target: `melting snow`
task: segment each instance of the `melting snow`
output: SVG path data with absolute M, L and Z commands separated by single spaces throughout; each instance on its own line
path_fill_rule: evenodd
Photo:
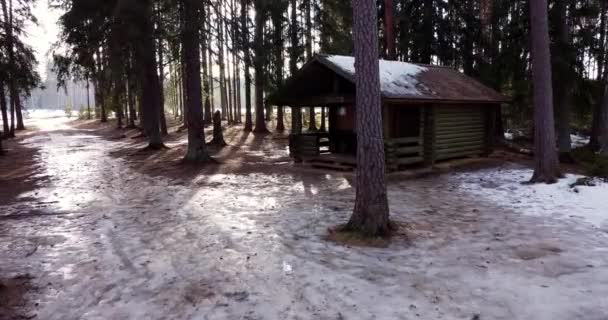
M 608 183 L 597 181 L 595 186 L 584 186 L 570 187 L 578 179 L 584 177 L 577 175 L 568 175 L 555 184 L 537 184 L 529 185 L 521 183 L 530 180 L 534 171 L 527 169 L 510 169 L 506 170 L 491 170 L 459 174 L 457 178 L 461 180 L 461 188 L 479 197 L 524 214 L 539 216 L 548 216 L 569 219 L 573 218 L 583 220 L 599 228 L 608 228 L 608 202 L 606 198 L 608 194 Z
M 424 95 L 418 90 L 421 85 L 416 77 L 421 73 L 427 70 L 425 67 L 409 63 L 397 61 L 379 60 L 381 89 L 382 93 L 387 96 L 392 97 L 419 96 Z M 325 57 L 328 61 L 345 72 L 351 75 L 355 75 L 355 61 L 354 57 L 333 55 Z

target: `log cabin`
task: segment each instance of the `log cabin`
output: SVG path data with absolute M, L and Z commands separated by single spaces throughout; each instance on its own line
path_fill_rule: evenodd
M 488 155 L 492 152 L 496 113 L 508 99 L 496 91 L 452 68 L 395 61 L 379 60 L 383 127 L 387 168 L 392 171 L 403 169 L 408 166 L 425 164 L 431 166 L 437 162 L 457 158 Z M 349 56 L 317 55 L 307 63 L 270 97 L 268 102 L 277 106 L 288 106 L 292 108 L 326 108 L 329 126 L 326 131 L 302 132 L 293 132 L 290 138 L 290 150 L 293 157 L 310 163 L 315 166 L 338 169 L 352 169 L 356 164 L 356 143 L 355 74 L 354 58 Z

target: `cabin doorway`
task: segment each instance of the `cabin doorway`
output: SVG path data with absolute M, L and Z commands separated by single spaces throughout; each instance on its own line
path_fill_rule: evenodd
M 392 138 L 406 138 L 421 137 L 421 107 L 395 106 L 390 109 L 389 119 L 389 136 Z

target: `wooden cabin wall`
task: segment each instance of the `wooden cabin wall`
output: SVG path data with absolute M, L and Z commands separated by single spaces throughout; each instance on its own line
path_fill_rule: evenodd
M 488 113 L 493 110 L 491 106 L 483 105 L 437 105 L 434 109 L 435 139 L 434 152 L 435 160 L 443 160 L 461 157 L 482 155 L 488 153 L 488 144 L 490 143 L 488 139 Z

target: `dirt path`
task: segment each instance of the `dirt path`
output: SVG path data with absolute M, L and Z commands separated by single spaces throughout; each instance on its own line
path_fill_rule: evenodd
M 410 242 L 398 239 L 386 249 L 349 248 L 322 241 L 328 227 L 347 221 L 354 196 L 350 175 L 306 170 L 290 164 L 281 138 L 242 136 L 235 131 L 226 133 L 233 145 L 217 154 L 224 164 L 203 169 L 177 167 L 182 141 L 176 137 L 168 143 L 173 148 L 160 154 L 135 153 L 140 141 L 129 139 L 108 140 L 85 126 L 75 128 L 61 123 L 42 128 L 41 132 L 23 142 L 39 152 L 35 157 L 48 181 L 0 208 L 3 217 L 8 211 L 12 218 L 0 217 L 0 278 L 12 279 L 29 274 L 28 283 L 37 289 L 28 294 L 29 302 L 15 314 L 43 319 L 469 319 L 479 315 L 481 319 L 608 319 L 608 238 L 605 232 L 580 222 L 523 216 L 476 197 L 459 188 L 463 175 L 446 175 L 410 181 L 391 179 L 390 196 L 393 219 L 410 224 Z

